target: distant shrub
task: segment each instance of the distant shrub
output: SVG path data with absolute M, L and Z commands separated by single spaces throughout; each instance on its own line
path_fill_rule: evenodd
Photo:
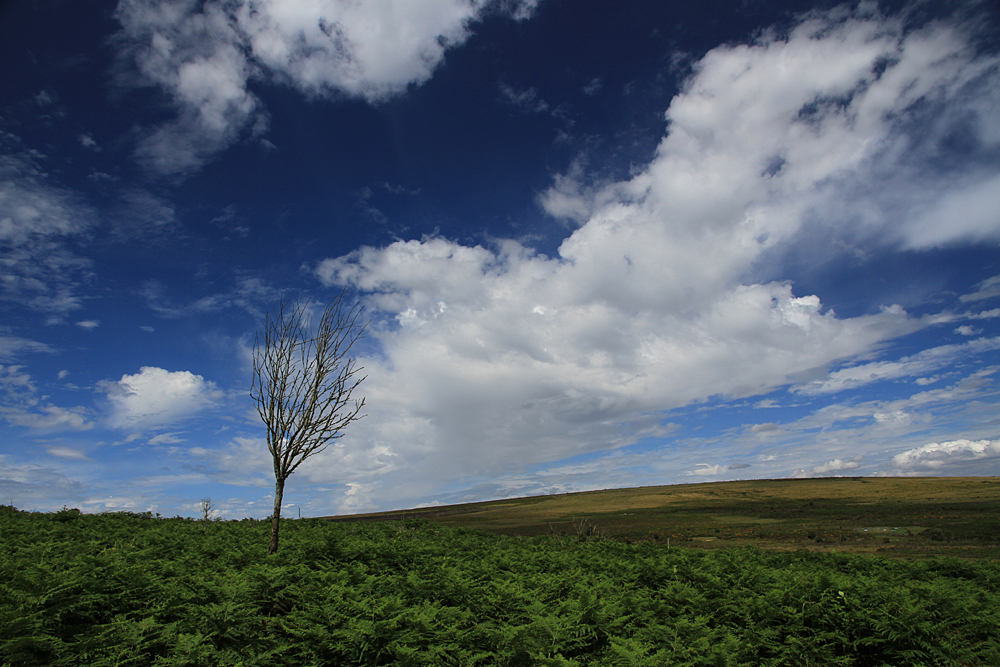
M 50 515 L 53 521 L 64 522 L 72 521 L 78 519 L 82 514 L 81 510 L 77 508 L 68 508 L 64 505 L 63 508 L 55 513 Z

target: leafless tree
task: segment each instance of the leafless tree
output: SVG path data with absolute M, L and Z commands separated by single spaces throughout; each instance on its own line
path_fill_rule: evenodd
M 359 303 L 349 307 L 344 304 L 345 292 L 341 292 L 326 308 L 313 335 L 308 302 L 281 302 L 275 311 L 266 316 L 255 339 L 251 393 L 267 431 L 267 445 L 272 456 L 275 478 L 275 495 L 269 553 L 277 552 L 282 500 L 285 482 L 305 459 L 324 450 L 330 441 L 342 436 L 344 428 L 361 417 L 366 398 L 355 399 L 352 395 L 367 376 L 359 376 L 362 369 L 348 353 L 364 332 L 368 324 L 360 321 L 363 310 Z
M 200 508 L 202 513 L 202 517 L 204 521 L 210 521 L 211 515 L 215 509 L 214 505 L 210 497 L 204 497 L 200 502 Z

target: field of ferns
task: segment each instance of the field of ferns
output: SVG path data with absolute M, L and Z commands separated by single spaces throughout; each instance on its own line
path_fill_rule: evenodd
M 318 520 L 284 521 L 280 552 L 267 556 L 269 522 L 153 518 L 149 513 L 84 514 L 69 509 L 45 515 L 0 505 L 0 666 L 190 666 L 562 665 L 627 666 L 1000 665 L 1000 562 L 939 558 L 920 562 L 876 556 L 798 551 L 769 552 L 750 547 L 701 551 L 642 541 L 626 542 L 586 535 L 510 537 L 472 529 L 443 527 L 423 520 L 340 523 Z

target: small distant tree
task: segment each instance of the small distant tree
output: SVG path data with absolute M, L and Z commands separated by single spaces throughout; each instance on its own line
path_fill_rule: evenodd
M 349 307 L 344 304 L 345 291 L 328 304 L 313 334 L 308 302 L 281 302 L 275 311 L 265 317 L 255 339 L 253 355 L 253 378 L 250 392 L 267 430 L 267 446 L 272 456 L 275 479 L 275 495 L 269 553 L 277 552 L 283 492 L 286 480 L 305 459 L 324 450 L 331 440 L 338 439 L 349 424 L 363 417 L 364 397 L 356 398 L 353 394 L 365 379 L 350 352 L 353 345 L 364 333 L 367 323 L 360 321 L 364 309 L 359 303 Z
M 211 516 L 215 509 L 213 502 L 210 497 L 204 497 L 200 502 L 200 507 L 202 515 L 202 519 L 205 521 L 210 521 Z

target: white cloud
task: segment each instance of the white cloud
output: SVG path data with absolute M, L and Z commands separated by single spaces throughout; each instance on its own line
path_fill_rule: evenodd
M 776 423 L 762 423 L 753 425 L 750 430 L 753 433 L 758 433 L 776 431 L 780 428 Z
M 54 349 L 43 343 L 19 337 L 5 336 L 0 336 L 0 360 L 9 360 L 19 356 L 22 352 L 45 353 L 55 353 Z
M 86 330 L 90 330 L 95 329 L 99 327 L 99 322 L 95 320 L 84 320 L 76 322 L 76 325 L 81 328 Z
M 184 442 L 186 440 L 182 438 L 178 438 L 176 433 L 163 433 L 149 439 L 149 444 L 157 445 L 170 444 L 176 444 Z
M 938 443 L 934 442 L 905 451 L 893 457 L 891 464 L 900 471 L 932 471 L 940 473 L 966 464 L 994 462 L 1000 461 L 1000 440 L 984 440 L 972 441 L 964 439 Z
M 89 460 L 87 456 L 81 451 L 65 446 L 50 446 L 45 449 L 50 455 L 61 458 L 80 460 Z
M 796 387 L 794 391 L 812 395 L 838 392 L 861 387 L 875 382 L 923 375 L 948 366 L 961 357 L 1000 349 L 1000 337 L 979 339 L 959 345 L 947 345 L 928 349 L 894 362 L 874 362 L 846 368 L 830 373 L 827 377 Z M 918 380 L 918 384 L 926 383 Z
M 975 292 L 963 295 L 959 298 L 963 302 L 978 301 L 993 298 L 1000 296 L 1000 276 L 994 276 L 978 284 Z
M 175 210 L 171 204 L 159 197 L 145 190 L 131 189 L 121 192 L 117 201 L 109 216 L 115 222 L 114 233 L 120 240 L 129 240 L 140 238 L 147 242 L 152 239 L 170 232 L 177 228 L 177 220 Z
M 997 57 L 976 58 L 960 30 L 938 23 L 904 35 L 900 21 L 861 15 L 847 16 L 840 9 L 829 15 L 816 14 L 793 29 L 786 41 L 767 33 L 755 44 L 715 48 L 694 66 L 695 72 L 666 111 L 671 133 L 660 144 L 658 157 L 642 177 L 606 188 L 595 197 L 617 201 L 656 196 L 665 213 L 685 222 L 690 230 L 740 224 L 742 229 L 721 249 L 737 261 L 742 253 L 751 256 L 818 225 L 854 244 L 876 234 L 884 242 L 919 248 L 1000 237 L 1000 220 L 990 199 L 999 176 L 994 156 L 1000 139 L 1000 80 Z M 949 136 L 968 137 L 971 152 L 951 161 L 951 172 L 934 165 L 948 157 Z M 566 200 L 566 186 L 554 188 L 560 208 L 574 210 Z M 585 208 L 595 195 L 584 194 L 578 208 Z
M 213 479 L 218 482 L 239 486 L 252 486 L 260 488 L 273 488 L 274 483 L 273 470 L 273 462 L 264 437 L 254 438 L 236 437 L 224 448 L 208 450 L 200 448 L 192 448 L 190 452 L 204 458 L 213 464 L 215 470 L 212 474 Z
M 288 84 L 311 96 L 347 95 L 377 102 L 427 80 L 443 59 L 446 49 L 461 44 L 470 36 L 470 25 L 489 7 L 520 19 L 530 15 L 536 3 L 529 0 L 508 0 L 500 3 L 483 0 L 381 0 L 361 3 L 324 0 L 301 2 L 269 0 L 194 3 L 189 0 L 121 0 L 115 15 L 124 27 L 118 38 L 122 56 L 134 68 L 135 78 L 128 83 L 158 86 L 169 92 L 178 110 L 177 118 L 146 135 L 137 154 L 151 169 L 166 174 L 184 173 L 196 168 L 231 143 L 248 127 L 257 135 L 266 129 L 267 116 L 259 99 L 247 88 L 251 78 Z
M 102 381 L 99 385 L 108 396 L 111 405 L 110 424 L 116 428 L 133 428 L 140 429 L 153 428 L 180 421 L 216 404 L 224 394 L 213 383 L 187 371 L 172 372 L 156 367 L 142 367 L 139 373 L 132 375 L 123 375 L 120 381 Z
M 497 85 L 504 101 L 508 104 L 526 113 L 542 113 L 548 111 L 549 107 L 548 103 L 539 98 L 537 89 L 533 87 L 523 89 L 519 89 L 506 82 L 502 81 Z
M 0 497 L 7 499 L 3 502 L 13 502 L 15 506 L 21 509 L 54 511 L 64 504 L 76 503 L 84 498 L 85 487 L 78 481 L 70 479 L 61 471 L 48 466 L 44 467 L 32 465 L 17 465 L 8 460 L 8 456 L 0 455 Z
M 809 472 L 812 474 L 817 474 L 822 475 L 856 469 L 860 464 L 856 461 L 845 461 L 838 458 L 812 468 Z
M 587 85 L 583 87 L 583 91 L 586 95 L 590 96 L 594 96 L 598 94 L 601 90 L 603 86 L 603 81 L 599 78 L 593 78 Z
M 165 285 L 156 281 L 147 281 L 138 292 L 146 301 L 148 306 L 161 316 L 171 318 L 183 317 L 195 313 L 213 312 L 229 308 L 240 308 L 257 318 L 263 317 L 264 311 L 281 298 L 279 290 L 257 278 L 242 278 L 237 280 L 236 286 L 228 292 L 212 294 L 186 304 L 178 304 L 171 301 L 166 295 L 167 289 Z M 144 331 L 153 332 L 153 327 L 141 327 Z M 263 310 L 261 304 L 267 304 Z
M 906 243 L 911 247 L 924 247 L 950 244 L 958 240 L 979 241 L 996 239 L 1000 228 L 1000 175 L 979 179 L 972 185 L 943 194 L 924 215 L 916 216 L 908 226 Z
M 81 306 L 77 291 L 79 283 L 86 277 L 91 262 L 65 249 L 64 240 L 85 236 L 94 226 L 95 214 L 77 195 L 50 183 L 32 155 L 11 145 L 19 143 L 9 135 L 0 135 L 0 148 L 11 152 L 0 156 L 0 297 L 52 315 L 57 318 Z
M 729 468 L 723 465 L 712 465 L 703 463 L 699 463 L 695 469 L 686 472 L 687 475 L 704 476 L 717 476 L 727 472 Z
M 83 409 L 79 407 L 68 409 L 49 404 L 42 404 L 39 400 L 39 404 L 32 404 L 29 409 L 11 408 L 7 406 L 0 406 L 0 413 L 6 421 L 14 425 L 43 430 L 61 430 L 65 429 L 80 430 L 87 430 L 93 427 L 93 423 L 87 421 Z
M 596 205 L 595 200 L 597 195 L 594 188 L 585 186 L 582 181 L 585 177 L 583 161 L 578 159 L 574 161 L 566 174 L 557 174 L 554 179 L 554 184 L 538 195 L 538 202 L 544 211 L 553 217 L 570 219 L 578 223 L 586 222 L 593 212 Z
M 38 390 L 28 374 L 23 373 L 20 366 L 0 366 L 0 417 L 12 425 L 43 430 L 87 430 L 93 427 L 93 423 L 86 420 L 86 411 L 81 407 L 63 408 L 48 402 L 46 396 L 39 396 Z
M 986 368 L 960 379 L 951 385 L 914 393 L 908 397 L 891 400 L 861 401 L 854 399 L 824 405 L 793 421 L 781 424 L 778 430 L 767 433 L 766 441 L 750 430 L 726 431 L 714 437 L 673 443 L 672 451 L 687 450 L 693 459 L 699 458 L 698 449 L 710 447 L 717 459 L 745 459 L 747 452 L 754 452 L 765 465 L 754 467 L 754 475 L 765 477 L 823 475 L 822 466 L 830 466 L 826 472 L 835 472 L 833 462 L 859 463 L 850 474 L 864 475 L 900 471 L 890 463 L 893 454 L 923 445 L 931 437 L 940 441 L 948 441 L 961 434 L 972 439 L 992 436 L 995 432 L 996 392 L 989 379 L 998 369 Z
M 402 241 L 325 260 L 315 270 L 322 283 L 359 288 L 380 322 L 372 330 L 383 355 L 364 359 L 372 420 L 358 425 L 315 468 L 316 479 L 351 479 L 360 470 L 395 481 L 401 469 L 431 485 L 434 479 L 510 471 L 635 442 L 660 433 L 663 411 L 714 397 L 752 396 L 794 383 L 807 393 L 830 393 L 880 380 L 921 375 L 965 355 L 999 347 L 996 338 L 936 348 L 899 361 L 866 363 L 827 374 L 826 367 L 872 353 L 880 343 L 929 325 L 892 305 L 865 317 L 839 318 L 814 295 L 797 295 L 788 283 L 753 280 L 762 265 L 817 229 L 855 243 L 888 243 L 919 247 L 991 237 L 1000 230 L 981 219 L 929 235 L 917 213 L 964 195 L 961 174 L 933 172 L 929 151 L 942 149 L 945 135 L 963 116 L 977 146 L 993 147 L 999 134 L 994 60 L 974 58 L 960 31 L 940 23 L 904 34 L 900 22 L 840 11 L 811 16 L 782 39 L 766 35 L 752 45 L 718 47 L 704 56 L 667 111 L 669 130 L 652 162 L 628 180 L 587 190 L 581 173 L 560 178 L 540 200 L 550 213 L 572 217 L 581 223 L 550 258 L 510 239 L 472 248 L 442 238 Z M 842 418 L 863 420 L 881 433 L 899 434 L 925 418 L 900 407 L 885 406 L 877 420 L 870 408 Z M 818 474 L 855 469 L 861 464 L 843 455 L 804 472 Z M 939 401 L 962 392 L 956 387 L 914 395 L 908 405 Z M 887 201 L 889 192 L 918 196 L 920 208 Z

